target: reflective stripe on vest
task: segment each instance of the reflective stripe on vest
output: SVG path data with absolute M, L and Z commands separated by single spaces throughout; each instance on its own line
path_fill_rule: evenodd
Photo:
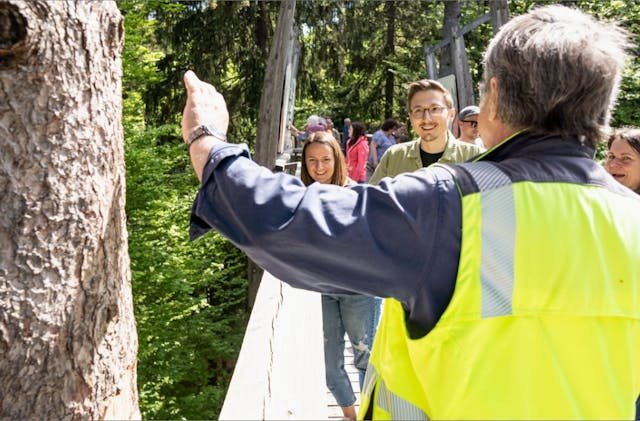
M 482 251 L 480 273 L 481 277 L 482 317 L 494 317 L 512 314 L 512 302 L 514 271 L 513 265 L 514 259 L 513 253 L 514 249 L 516 225 L 514 197 L 510 179 L 497 167 L 487 162 L 477 162 L 465 166 L 466 170 L 472 175 L 480 190 L 482 215 Z
M 379 377 L 373 365 L 368 364 L 362 392 L 366 396 L 370 396 L 374 390 L 374 385 L 378 384 L 378 391 L 375 403 L 378 407 L 391 414 L 393 419 L 404 420 L 429 420 L 428 415 L 418 407 L 414 405 L 390 391 L 386 386 L 384 380 L 377 381 Z
M 482 318 L 511 314 L 514 271 L 513 267 L 515 234 L 515 206 L 511 182 L 507 175 L 495 166 L 486 162 L 479 162 L 465 165 L 465 169 L 471 174 L 479 189 L 482 214 L 482 252 L 480 269 Z M 363 384 L 362 395 L 368 398 L 368 402 L 391 414 L 392 419 L 413 420 L 429 420 L 428 414 L 421 409 L 389 390 L 384 380 L 380 378 L 374 366 L 369 362 Z M 378 388 L 375 404 L 371 399 L 376 387 Z

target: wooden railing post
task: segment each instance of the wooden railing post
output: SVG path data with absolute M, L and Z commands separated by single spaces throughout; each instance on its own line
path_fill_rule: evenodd
M 457 30 L 452 29 L 451 34 L 451 48 L 452 60 L 456 82 L 457 94 L 457 100 L 458 110 L 468 105 L 474 104 L 474 100 L 473 89 L 469 69 L 463 34 L 459 34 Z
M 426 46 L 424 54 L 425 54 L 425 63 L 427 75 L 428 79 L 437 80 L 437 71 L 435 57 L 435 52 L 433 46 Z
M 277 279 L 265 271 L 247 327 L 238 359 L 219 418 L 223 420 L 315 420 L 327 418 L 329 402 L 325 385 L 321 302 L 319 293 L 293 288 Z

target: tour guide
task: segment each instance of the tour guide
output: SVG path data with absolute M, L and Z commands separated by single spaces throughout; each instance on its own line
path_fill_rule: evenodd
M 479 118 L 480 135 L 489 150 L 471 163 L 434 166 L 391 179 L 383 179 L 378 186 L 360 185 L 351 188 L 315 183 L 306 188 L 296 177 L 272 173 L 249 160 L 246 148 L 224 142 L 229 118 L 223 97 L 191 71 L 184 76 L 188 97 L 181 126 L 201 187 L 193 207 L 191 233 L 194 239 L 212 228 L 225 235 L 267 271 L 296 287 L 332 293 L 356 292 L 391 298 L 379 327 L 361 400 L 360 417 L 387 419 L 633 419 L 640 385 L 640 200 L 636 194 L 619 184 L 593 159 L 597 142 L 604 138 L 630 45 L 628 33 L 613 24 L 604 24 L 576 10 L 556 5 L 536 9 L 509 21 L 492 40 L 485 54 Z

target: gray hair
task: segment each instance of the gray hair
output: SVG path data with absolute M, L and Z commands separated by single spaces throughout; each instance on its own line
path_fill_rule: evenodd
M 495 76 L 498 87 L 498 117 L 506 124 L 513 128 L 529 128 L 532 132 L 570 137 L 574 136 L 593 145 L 606 138 L 612 111 L 616 103 L 622 74 L 628 58 L 628 51 L 632 46 L 629 32 L 613 23 L 600 22 L 579 10 L 558 5 L 551 5 L 535 9 L 512 19 L 503 26 L 489 44 L 483 60 L 484 74 L 480 89 L 481 98 L 490 90 L 489 81 Z

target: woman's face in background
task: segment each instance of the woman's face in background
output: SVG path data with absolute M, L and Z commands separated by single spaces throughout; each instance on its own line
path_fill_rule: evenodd
M 305 162 L 309 176 L 317 182 L 325 184 L 330 184 L 333 176 L 335 165 L 335 161 L 331 147 L 322 143 L 312 143 L 306 147 Z
M 613 142 L 608 151 L 605 166 L 606 170 L 619 182 L 625 186 L 636 192 L 640 192 L 640 153 L 636 150 L 624 139 L 617 138 Z

